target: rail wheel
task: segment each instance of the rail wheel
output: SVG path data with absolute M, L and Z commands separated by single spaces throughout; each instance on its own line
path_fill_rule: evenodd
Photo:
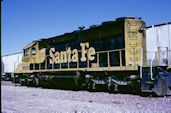
M 162 96 L 166 95 L 167 89 L 166 82 L 165 84 L 165 79 L 162 77 L 158 83 L 156 89 L 155 87 L 155 92 L 158 96 Z
M 90 80 L 87 84 L 87 90 L 89 91 L 93 91 L 93 84 Z
M 31 79 L 27 79 L 27 86 L 30 86 L 28 87 L 33 86 L 33 80 Z
M 20 79 L 19 82 L 21 86 L 26 86 L 27 84 L 27 80 L 25 79 Z
M 118 91 L 117 87 L 118 89 L 118 85 L 115 83 L 113 82 L 112 81 L 110 86 L 108 86 L 109 93 L 116 93 Z

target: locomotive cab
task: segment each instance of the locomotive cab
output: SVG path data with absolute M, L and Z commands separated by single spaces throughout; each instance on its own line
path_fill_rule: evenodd
M 37 41 L 33 41 L 32 43 L 23 48 L 23 53 L 22 62 L 22 66 L 18 66 L 17 70 L 16 68 L 16 73 L 28 73 L 32 67 L 33 69 L 34 67 L 34 69 L 39 67 L 38 65 L 36 68 L 36 65 L 42 63 L 45 59 L 45 48 L 40 50 L 39 47 L 39 42 Z M 32 63 L 35 64 L 31 66 L 30 64 Z

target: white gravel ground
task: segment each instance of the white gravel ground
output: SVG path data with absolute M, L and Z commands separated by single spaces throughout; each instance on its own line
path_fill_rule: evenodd
M 150 97 L 142 97 L 137 95 L 123 94 L 111 94 L 104 92 L 99 92 L 77 91 L 69 91 L 65 90 L 49 89 L 35 88 L 31 88 L 23 86 L 16 86 L 7 84 L 3 85 L 1 83 L 1 107 L 2 113 L 171 113 L 171 96 L 167 97 L 160 97 L 156 98 Z

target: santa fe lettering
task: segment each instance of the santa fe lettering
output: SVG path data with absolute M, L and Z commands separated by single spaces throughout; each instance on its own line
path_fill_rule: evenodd
M 71 50 L 71 47 L 68 47 L 67 51 L 62 51 L 60 52 L 56 51 L 55 53 L 55 48 L 51 48 L 49 52 L 50 58 L 50 64 L 56 63 L 57 65 L 58 63 L 77 62 L 78 60 L 78 50 L 76 49 Z M 81 62 L 83 62 L 87 60 L 86 55 L 87 54 L 89 60 L 92 61 L 95 59 L 95 55 L 94 57 L 95 53 L 96 53 L 94 48 L 92 47 L 89 48 L 89 42 L 85 42 L 87 43 L 80 43 L 81 49 Z

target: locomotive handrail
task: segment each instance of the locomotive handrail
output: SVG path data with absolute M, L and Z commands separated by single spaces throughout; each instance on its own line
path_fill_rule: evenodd
M 151 75 L 150 73 L 151 77 L 150 75 L 152 81 L 153 79 L 154 81 L 152 70 L 152 63 L 156 52 L 158 47 L 156 47 L 151 61 L 150 66 L 150 71 Z
M 142 73 L 143 61 L 143 48 L 141 48 L 141 59 L 140 72 L 140 78 L 142 78 Z
M 69 63 L 64 65 L 68 67 L 63 67 L 63 63 L 58 63 L 58 67 L 56 67 L 56 64 L 52 64 L 51 63 L 50 68 L 48 63 L 49 57 L 51 55 L 47 55 L 46 54 L 45 59 L 43 66 L 42 63 L 39 63 L 37 61 L 36 62 L 32 56 L 30 56 L 30 60 L 31 58 L 33 63 L 32 66 L 34 67 L 30 68 L 29 64 L 28 66 L 24 65 L 22 66 L 23 70 L 32 71 L 42 71 L 47 70 L 58 71 L 58 70 L 60 71 L 64 69 L 67 70 L 80 70 L 84 69 L 93 70 L 107 70 L 114 69 L 116 66 L 116 69 L 122 69 L 126 68 L 129 69 L 133 69 L 137 68 L 136 66 L 140 65 L 140 77 L 142 77 L 142 73 L 143 59 L 143 51 L 141 47 L 136 47 L 135 46 L 134 51 L 138 51 L 137 50 L 140 52 L 139 50 L 141 49 L 141 57 L 139 57 L 138 58 L 139 60 L 136 60 L 139 62 L 134 61 L 135 65 L 133 64 L 131 68 L 129 65 L 124 65 L 123 61 L 124 61 L 122 54 L 125 51 L 129 51 L 124 48 L 124 49 L 107 50 L 105 51 L 96 51 L 95 56 L 94 56 L 96 60 L 95 62 L 87 61 L 88 59 L 87 57 L 86 64 L 89 64 L 85 66 L 87 67 L 80 67 L 80 59 L 78 59 L 75 66 L 73 68 L 70 63 L 71 62 L 66 62 Z M 111 58 L 112 52 L 117 52 L 118 65 L 111 65 Z M 100 60 L 102 56 L 100 55 L 104 54 L 106 56 L 105 60 L 107 61 L 103 62 L 106 64 L 104 66 L 100 64 L 102 63 L 104 63 Z M 153 78 L 153 74 L 152 76 L 151 72 L 153 69 L 149 68 L 151 69 L 150 73 L 152 80 Z M 153 61 L 156 54 L 156 50 L 153 56 Z M 136 56 L 133 58 L 136 58 L 137 56 L 137 54 L 132 54 Z M 34 64 L 34 63 L 38 63 L 35 67 Z M 167 50 L 162 50 L 165 51 L 169 51 Z M 153 64 L 149 65 L 152 66 L 153 66 Z M 80 49 L 79 54 L 81 51 Z M 37 67 L 38 65 L 39 64 L 39 67 Z M 38 57 L 41 58 L 41 56 Z M 140 58 L 142 59 L 140 60 L 139 58 Z M 151 61 L 150 61 L 151 63 L 153 62 Z M 133 50 L 132 52 L 134 53 Z M 168 55 L 167 58 L 168 60 Z
M 116 50 L 112 50 L 100 51 L 95 52 L 97 53 L 102 53 L 113 52 L 125 50 L 126 49 L 114 49 Z
M 97 51 L 96 53 L 97 57 L 97 61 L 98 67 L 100 62 L 99 63 L 100 58 L 99 60 L 99 55 L 105 53 L 107 54 L 107 59 L 108 57 L 107 62 L 108 67 L 112 67 L 110 65 L 110 53 L 115 52 L 119 52 L 119 54 L 120 66 L 122 66 L 122 51 L 126 50 L 124 49 L 118 49 L 114 50 L 110 50 L 102 51 Z M 45 69 L 48 69 L 47 65 L 48 67 L 47 60 L 48 56 L 49 56 L 51 55 L 46 55 L 45 58 Z M 89 64 L 89 60 L 87 56 L 87 68 L 90 68 Z M 78 70 L 79 66 L 79 58 L 77 61 L 77 67 L 76 67 Z M 69 61 L 67 61 L 68 67 L 69 70 L 70 68 Z M 59 69 L 62 69 L 61 65 L 61 61 L 59 64 Z M 39 62 L 39 70 L 41 70 L 41 67 L 40 69 L 41 65 Z M 54 64 L 52 64 L 52 69 L 54 69 Z M 81 50 L 77 51 L 79 52 L 83 51 Z M 35 70 L 35 65 L 33 69 Z M 88 53 L 87 51 L 87 55 L 88 57 Z
M 108 66 L 106 67 L 110 68 L 111 67 L 110 64 L 110 53 L 115 52 L 119 52 L 119 53 L 120 66 L 122 66 L 122 54 L 121 54 L 123 50 L 126 50 L 124 49 L 115 49 L 117 50 L 112 50 L 102 51 L 98 51 L 96 52 L 97 56 L 97 62 L 99 66 L 99 54 L 101 54 L 106 53 L 107 55 L 107 64 Z
M 50 64 L 50 69 L 49 67 L 49 63 L 48 65 L 49 56 L 51 55 L 45 55 L 45 59 L 44 66 L 46 67 L 42 68 L 41 63 L 37 63 L 39 64 L 39 68 L 34 67 L 32 71 L 37 71 L 50 70 L 55 71 L 59 70 L 60 71 L 64 69 L 67 70 L 67 69 L 70 70 L 74 69 L 72 70 L 88 69 L 92 70 L 93 69 L 103 68 L 104 69 L 111 69 L 115 67 L 117 67 L 121 69 L 121 67 L 123 68 L 127 68 L 125 67 L 124 66 L 128 66 L 126 65 L 123 66 L 123 59 L 122 53 L 125 51 L 127 51 L 130 49 L 126 50 L 125 48 L 121 49 L 110 50 L 102 51 L 96 51 L 95 54 L 96 62 L 91 62 L 91 66 L 90 67 L 90 62 L 88 57 L 88 53 L 89 53 L 87 50 L 87 58 L 86 62 L 87 66 L 85 67 L 80 67 L 80 59 L 78 58 L 76 62 L 76 65 L 74 67 L 70 67 L 71 65 L 69 60 L 67 60 L 66 65 L 68 67 L 64 68 L 63 67 L 62 61 L 58 63 L 59 67 L 56 68 L 54 63 Z M 112 66 L 111 63 L 111 53 L 113 52 L 117 52 L 118 54 L 117 59 L 118 57 L 118 63 L 120 64 Z M 142 71 L 141 73 L 142 69 L 141 68 L 143 64 L 143 51 L 141 47 L 135 47 L 134 50 L 135 52 L 137 49 L 141 49 L 141 61 L 137 63 L 140 64 L 140 78 L 142 75 Z M 100 54 L 105 54 L 107 59 L 106 60 L 106 66 L 101 66 L 100 63 L 100 58 L 101 58 Z M 135 61 L 134 60 L 134 62 L 132 69 L 136 66 L 139 66 L 134 64 L 136 63 Z M 78 53 L 82 52 L 82 50 L 79 50 Z M 134 58 L 135 60 L 135 56 L 138 54 L 134 54 Z M 130 67 L 127 69 L 131 69 Z M 38 57 L 41 58 L 41 57 L 42 56 Z
M 121 51 L 119 51 L 120 61 L 120 66 L 122 66 L 122 56 Z
M 142 50 L 141 51 L 141 57 L 140 70 L 140 78 L 142 78 L 142 73 L 143 61 L 143 48 L 139 47 L 136 47 Z
M 167 55 L 166 54 L 167 59 L 166 57 L 167 61 L 168 61 L 168 47 L 163 46 L 159 46 L 157 47 L 156 47 L 154 52 L 152 53 L 154 53 L 152 59 L 150 63 L 150 70 L 151 80 L 154 80 L 152 70 L 153 72 L 152 66 L 153 66 L 152 62 L 153 64 L 154 57 L 157 53 L 158 52 L 158 60 L 157 62 L 157 57 L 155 62 L 157 65 L 161 65 L 160 62 L 160 52 L 166 51 Z M 165 50 L 160 51 L 159 49 L 161 48 L 166 48 L 166 50 Z M 157 50 L 158 48 L 158 51 Z M 166 65 L 167 65 L 167 64 L 166 63 Z

